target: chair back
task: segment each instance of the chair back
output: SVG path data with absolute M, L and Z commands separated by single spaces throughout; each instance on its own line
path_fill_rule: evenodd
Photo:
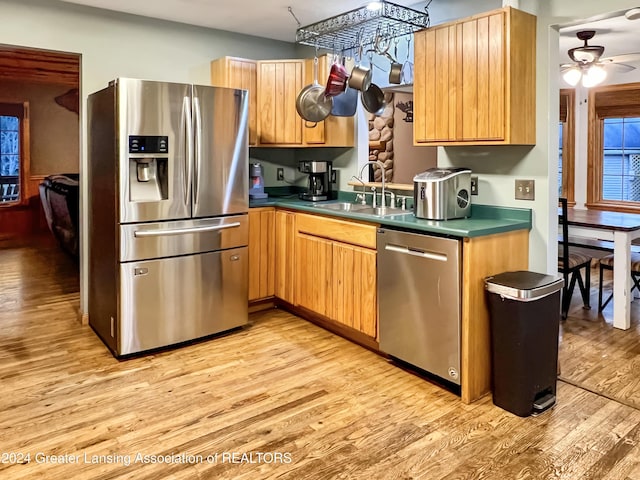
M 561 227 L 562 234 L 561 235 L 562 237 L 559 243 L 561 251 L 558 257 L 562 262 L 563 269 L 562 269 L 566 276 L 567 270 L 569 266 L 569 242 L 567 218 L 568 213 L 567 198 L 559 198 L 559 202 L 561 206 L 561 214 L 559 218 L 559 222 Z M 566 284 L 566 277 L 565 282 Z

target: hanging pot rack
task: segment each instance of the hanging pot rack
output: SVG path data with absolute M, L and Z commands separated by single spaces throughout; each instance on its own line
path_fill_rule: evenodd
M 395 38 L 407 35 L 429 27 L 428 3 L 423 12 L 385 1 L 381 1 L 381 7 L 376 10 L 370 10 L 365 6 L 328 18 L 310 25 L 298 28 L 296 32 L 296 43 L 307 45 L 334 51 L 349 52 L 354 52 L 359 48 L 372 47 L 378 50 Z

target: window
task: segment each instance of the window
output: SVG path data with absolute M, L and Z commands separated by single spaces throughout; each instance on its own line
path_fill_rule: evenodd
M 574 166 L 575 122 L 574 117 L 575 93 L 575 89 L 560 89 L 560 96 L 559 142 L 558 175 L 558 196 L 566 198 L 570 204 L 574 204 Z
M 640 202 L 640 117 L 616 118 L 604 118 L 603 133 L 603 181 L 602 196 L 604 200 Z
M 589 95 L 589 124 L 588 179 L 587 206 L 611 210 L 640 212 L 640 83 L 614 85 L 592 89 Z
M 28 176 L 29 165 L 25 139 L 27 138 L 28 124 L 26 113 L 28 105 L 0 103 L 0 207 L 20 204 L 26 201 L 25 183 Z

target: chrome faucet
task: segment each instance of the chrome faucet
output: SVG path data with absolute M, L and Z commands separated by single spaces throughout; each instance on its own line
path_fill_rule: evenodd
M 361 178 L 357 177 L 354 175 L 352 175 L 352 179 L 357 181 L 361 183 L 362 187 L 362 192 L 356 195 L 356 201 L 360 200 L 362 205 L 366 205 L 366 201 L 365 188 L 366 188 L 365 184 Z
M 374 164 L 379 166 L 382 172 L 382 178 L 381 203 L 384 208 L 385 204 L 385 169 L 384 165 L 381 161 L 378 160 L 374 161 L 368 161 L 363 165 L 358 176 L 361 182 L 362 174 L 366 166 L 370 164 Z M 374 198 L 373 202 L 375 207 L 376 202 L 375 197 L 375 189 L 374 192 Z
M 389 195 L 390 200 L 389 205 L 391 207 L 396 207 L 396 195 L 393 191 L 389 191 L 385 193 L 388 193 Z M 385 200 L 384 195 L 383 193 L 382 202 L 382 206 L 385 206 Z

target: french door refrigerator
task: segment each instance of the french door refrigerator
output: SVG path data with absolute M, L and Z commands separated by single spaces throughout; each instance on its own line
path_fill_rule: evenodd
M 248 256 L 248 100 L 246 91 L 215 87 L 119 78 L 88 97 L 89 297 L 89 324 L 117 357 L 172 345 L 229 330 L 247 324 Z

